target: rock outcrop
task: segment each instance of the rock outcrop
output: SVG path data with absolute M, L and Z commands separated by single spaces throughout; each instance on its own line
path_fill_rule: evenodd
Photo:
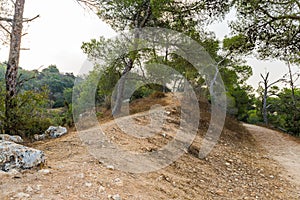
M 50 136 L 52 138 L 56 138 L 61 137 L 61 136 L 66 134 L 67 132 L 67 128 L 59 126 L 59 127 L 50 126 L 45 132 L 45 134 Z
M 0 134 L 0 140 L 8 141 L 17 143 L 21 143 L 24 142 L 22 138 L 19 136 L 13 136 L 6 134 Z
M 4 171 L 8 171 L 12 169 L 29 169 L 40 165 L 44 163 L 45 161 L 45 156 L 43 151 L 38 150 L 21 145 L 12 142 L 0 140 L 0 169 Z
M 59 126 L 58 127 L 52 126 L 50 126 L 45 132 L 44 134 L 39 135 L 35 134 L 34 137 L 35 140 L 43 140 L 47 138 L 57 138 L 62 136 L 63 135 L 67 134 L 67 128 Z

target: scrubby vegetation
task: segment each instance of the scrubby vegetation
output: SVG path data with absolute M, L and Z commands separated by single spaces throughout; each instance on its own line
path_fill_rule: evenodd
M 25 137 L 30 138 L 35 134 L 41 134 L 51 125 L 65 125 L 72 126 L 71 101 L 72 103 L 72 88 L 74 84 L 75 76 L 72 74 L 64 74 L 60 73 L 56 66 L 49 66 L 48 68 L 44 69 L 40 72 L 35 70 L 32 71 L 21 69 L 20 70 L 18 85 L 18 93 L 15 99 L 18 108 L 14 110 L 14 120 L 10 122 L 11 126 L 10 125 L 11 132 Z M 4 100 L 5 102 L 5 86 L 3 81 L 0 82 L 1 91 L 0 106 L 1 131 L 3 132 L 4 115 L 5 111 Z M 0 65 L 0 74 L 1 80 L 3 80 L 6 67 L 5 63 Z

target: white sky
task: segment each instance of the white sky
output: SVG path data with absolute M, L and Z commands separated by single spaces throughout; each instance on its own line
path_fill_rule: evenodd
M 246 58 L 248 66 L 252 66 L 253 74 L 253 76 L 249 78 L 248 83 L 249 84 L 253 86 L 255 88 L 257 88 L 259 83 L 261 80 L 260 74 L 264 75 L 268 72 L 270 72 L 269 78 L 271 83 L 283 77 L 288 71 L 287 64 L 286 66 L 284 62 L 274 60 L 270 61 L 262 61 L 257 59 L 253 56 L 250 56 Z M 230 12 L 226 17 L 226 18 L 224 22 L 216 23 L 210 26 L 209 28 L 214 31 L 217 37 L 217 38 L 222 39 L 226 36 L 230 36 L 230 29 L 228 25 L 231 21 L 235 20 L 235 17 L 234 12 Z M 300 70 L 298 66 L 292 66 L 292 72 L 296 72 Z
M 97 38 L 100 36 L 112 37 L 114 34 L 113 30 L 99 19 L 96 15 L 84 9 L 78 5 L 75 0 L 31 0 L 26 2 L 24 17 L 30 18 L 39 14 L 41 17 L 30 23 L 27 30 L 28 34 L 23 38 L 22 45 L 23 48 L 30 48 L 30 50 L 21 52 L 20 66 L 26 69 L 37 69 L 41 66 L 47 67 L 51 64 L 55 64 L 63 72 L 74 72 L 76 75 L 87 58 L 80 48 L 83 41 L 88 41 L 93 38 Z M 267 62 L 259 61 L 254 58 L 248 59 L 248 64 L 253 67 L 254 75 L 250 78 L 249 83 L 256 88 L 260 79 L 259 74 L 270 70 L 270 81 L 279 79 L 287 72 L 287 68 L 283 63 L 277 62 Z M 221 39 L 230 32 L 227 22 L 234 18 L 234 14 L 230 13 L 224 22 L 215 24 L 209 27 L 216 32 L 217 37 Z M 0 47 L 0 61 L 5 61 L 8 57 L 8 48 Z
M 22 48 L 30 48 L 30 50 L 21 52 L 20 66 L 26 69 L 38 69 L 42 64 L 45 68 L 54 63 L 62 72 L 78 72 L 86 58 L 86 56 L 80 48 L 83 41 L 88 41 L 93 38 L 97 38 L 100 36 L 110 36 L 115 32 L 107 25 L 99 20 L 99 18 L 94 14 L 85 10 L 74 0 L 31 0 L 25 2 L 25 10 L 24 17 L 31 18 L 39 14 L 41 17 L 30 23 L 29 24 L 29 28 L 25 31 L 29 34 L 22 38 Z M 8 59 L 8 49 L 0 48 L 0 62 Z

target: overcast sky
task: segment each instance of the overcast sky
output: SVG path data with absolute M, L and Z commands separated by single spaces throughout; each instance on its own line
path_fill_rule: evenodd
M 39 14 L 41 17 L 32 22 L 26 30 L 29 33 L 23 38 L 22 45 L 23 48 L 30 48 L 30 50 L 21 52 L 20 66 L 26 69 L 37 69 L 41 66 L 47 67 L 51 64 L 55 64 L 63 72 L 71 72 L 78 73 L 85 60 L 87 59 L 86 55 L 82 53 L 80 47 L 83 41 L 88 41 L 93 38 L 97 38 L 100 36 L 110 37 L 114 35 L 113 30 L 107 25 L 99 20 L 96 15 L 88 12 L 78 5 L 75 0 L 32 0 L 26 1 L 25 12 L 25 17 L 30 18 Z M 253 67 L 254 76 L 250 78 L 249 83 L 256 88 L 260 79 L 259 74 L 270 70 L 271 81 L 281 78 L 286 72 L 287 68 L 283 63 L 277 62 L 265 62 L 259 61 L 254 58 L 248 59 L 248 64 Z M 234 14 L 229 14 L 224 22 L 215 24 L 209 27 L 216 32 L 216 36 L 220 39 L 229 34 L 228 22 L 234 19 Z M 8 53 L 8 48 L 0 47 L 0 61 L 7 61 Z

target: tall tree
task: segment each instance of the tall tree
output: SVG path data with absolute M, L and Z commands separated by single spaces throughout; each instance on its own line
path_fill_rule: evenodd
M 276 84 L 280 82 L 284 81 L 284 79 L 279 79 L 271 83 L 269 83 L 269 73 L 270 75 L 269 71 L 264 77 L 261 73 L 260 75 L 263 80 L 262 82 L 263 84 L 263 90 L 262 107 L 262 111 L 263 119 L 265 124 L 268 125 L 268 107 L 267 102 L 269 95 L 270 97 L 270 93 L 269 89 Z M 271 94 L 272 96 L 272 93 Z
M 14 111 L 17 105 L 16 103 L 17 85 L 19 62 L 21 46 L 22 33 L 23 27 L 23 23 L 31 21 L 37 17 L 30 19 L 24 19 L 23 16 L 24 10 L 25 0 L 16 0 L 14 1 L 10 1 L 12 10 L 8 2 L 1 1 L 0 4 L 2 10 L 7 9 L 7 12 L 1 12 L 1 14 L 6 14 L 6 16 L 0 16 L 0 27 L 9 37 L 9 54 L 6 71 L 5 78 L 6 83 L 5 112 L 5 132 L 10 135 L 11 131 L 11 127 L 14 126 L 14 122 L 16 119 L 15 113 Z M 9 14 L 11 10 L 13 14 Z
M 1 21 L 11 22 L 10 42 L 9 59 L 8 57 L 7 68 L 5 77 L 6 83 L 6 88 L 5 111 L 5 132 L 10 135 L 11 131 L 11 127 L 15 118 L 14 110 L 16 106 L 15 97 L 17 93 L 17 79 L 19 63 L 20 51 L 21 42 L 23 25 L 23 14 L 24 10 L 25 0 L 16 0 L 14 3 L 14 15 L 12 19 L 8 18 L 1 18 Z
M 226 7 L 227 4 L 222 3 L 222 1 L 208 1 L 204 0 L 192 1 L 158 0 L 114 0 L 110 1 L 102 0 L 97 0 L 83 1 L 77 0 L 92 6 L 99 5 L 97 14 L 100 18 L 112 26 L 113 29 L 118 32 L 127 29 L 138 29 L 150 26 L 151 27 L 155 26 L 156 27 L 171 28 L 177 30 L 179 29 L 184 32 L 190 31 L 191 33 L 196 31 L 196 26 L 202 24 L 199 22 L 203 22 L 203 16 L 216 16 L 215 8 Z M 120 112 L 124 87 L 125 77 L 134 67 L 137 57 L 138 52 L 131 52 L 123 61 L 124 65 L 119 84 L 115 105 L 112 113 L 117 114 Z M 134 37 L 134 41 L 138 41 L 139 37 L 138 32 Z M 137 47 L 138 43 L 137 43 L 132 46 Z M 188 29 L 184 28 L 188 25 Z M 220 9 L 219 15 L 222 9 Z

